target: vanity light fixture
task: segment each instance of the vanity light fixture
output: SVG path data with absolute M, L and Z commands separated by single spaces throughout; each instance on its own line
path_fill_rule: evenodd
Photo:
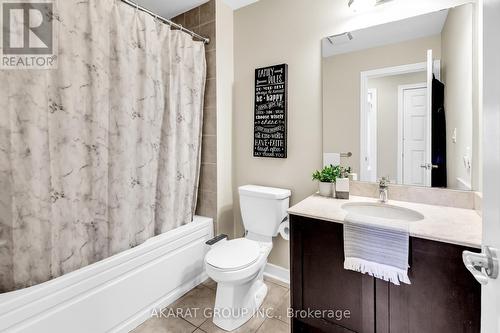
M 333 45 L 339 45 L 347 43 L 353 39 L 353 37 L 351 33 L 349 32 L 344 33 L 335 35 L 334 35 L 327 37 L 327 40 Z
M 361 12 L 369 10 L 379 5 L 385 4 L 385 3 L 393 1 L 394 0 L 349 0 L 348 3 L 349 8 L 350 8 L 355 12 Z

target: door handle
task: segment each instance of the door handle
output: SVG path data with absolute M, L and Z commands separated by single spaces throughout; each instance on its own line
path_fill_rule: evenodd
M 463 251 L 463 256 L 462 254 L 463 261 L 467 269 L 471 272 L 474 277 L 480 284 L 485 285 L 488 283 L 489 279 L 496 279 L 498 276 L 499 266 L 498 259 L 496 255 L 496 249 L 485 246 L 483 246 L 482 253 L 476 253 L 468 251 Z
M 431 169 L 435 169 L 439 168 L 439 165 L 434 165 L 429 163 L 427 164 L 421 164 L 420 167 L 423 168 L 427 169 L 427 170 Z

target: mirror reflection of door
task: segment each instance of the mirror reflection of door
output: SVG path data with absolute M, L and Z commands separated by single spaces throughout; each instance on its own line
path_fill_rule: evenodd
M 362 96 L 365 96 L 361 110 L 361 121 L 364 125 L 365 130 L 360 133 L 362 159 L 361 180 L 375 182 L 382 176 L 403 185 L 403 142 L 404 124 L 402 103 L 403 99 L 399 94 L 399 87 L 418 88 L 423 92 L 423 100 L 420 100 L 426 110 L 427 101 L 426 84 L 426 63 L 420 63 L 377 69 L 377 70 L 362 72 L 361 76 L 363 91 Z M 423 160 L 418 160 L 418 165 L 414 165 L 413 169 L 407 168 L 406 173 L 412 181 L 407 183 L 411 185 L 429 186 L 430 181 L 425 179 L 420 166 L 425 163 L 427 158 L 427 147 L 423 147 Z M 428 136 L 428 126 L 424 124 L 425 135 Z M 430 139 L 422 141 L 427 144 Z M 413 170 L 413 177 L 409 170 Z M 414 156 L 417 151 L 412 151 Z M 428 119 L 427 115 L 424 120 Z
M 430 153 L 428 149 L 430 137 L 430 130 L 428 127 L 427 86 L 425 82 L 419 84 L 405 85 L 399 86 L 399 98 L 401 101 L 402 110 L 398 110 L 402 115 L 402 137 L 398 138 L 399 144 L 402 145 L 401 163 L 402 167 L 402 175 L 398 175 L 398 179 L 402 177 L 404 185 L 430 186 L 431 182 L 431 172 L 427 162 Z
M 368 142 L 367 147 L 367 152 L 365 158 L 366 173 L 369 181 L 373 182 L 377 181 L 377 90 L 372 88 L 368 89 L 367 100 L 367 108 L 368 112 L 367 121 L 367 138 Z

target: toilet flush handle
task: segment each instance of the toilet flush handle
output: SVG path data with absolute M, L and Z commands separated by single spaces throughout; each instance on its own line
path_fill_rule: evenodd
M 206 242 L 206 245 L 212 246 L 221 241 L 229 239 L 228 238 L 228 236 L 224 234 L 221 234 L 211 239 Z

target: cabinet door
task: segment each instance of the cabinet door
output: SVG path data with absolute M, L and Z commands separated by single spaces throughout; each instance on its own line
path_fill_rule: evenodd
M 374 332 L 375 313 L 374 308 L 374 278 L 351 271 L 344 270 L 343 265 L 344 260 L 343 243 L 343 225 L 341 224 L 293 216 L 291 216 L 291 231 L 292 309 L 297 310 L 334 310 L 337 315 L 332 318 L 327 315 L 320 318 L 301 318 L 300 321 L 323 332 L 354 332 L 367 333 Z M 349 311 L 349 317 L 345 316 L 345 311 Z
M 414 238 L 411 239 L 409 276 L 412 284 L 397 286 L 381 281 L 376 284 L 376 294 L 380 304 L 384 304 L 383 298 L 388 297 L 389 301 L 386 308 L 377 306 L 377 332 L 404 333 L 448 333 L 480 332 L 480 286 L 466 269 L 462 262 L 462 251 L 470 249 L 455 245 Z

